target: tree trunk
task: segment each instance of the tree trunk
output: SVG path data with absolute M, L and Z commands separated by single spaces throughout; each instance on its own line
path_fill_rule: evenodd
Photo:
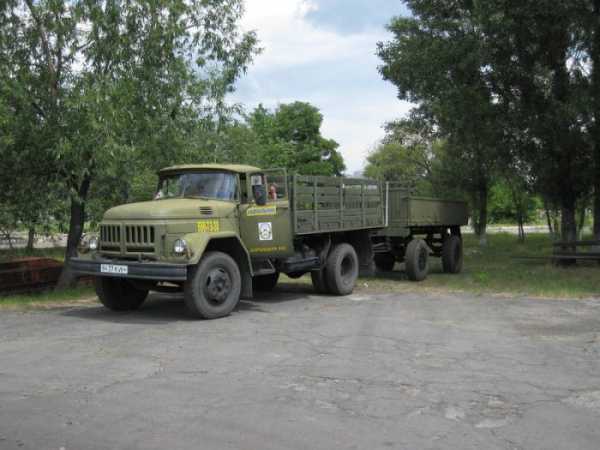
M 514 206 L 515 206 L 516 214 L 518 229 L 518 240 L 521 244 L 525 241 L 524 222 L 526 214 L 526 208 L 525 203 L 521 194 L 518 190 L 520 186 L 515 186 L 515 184 L 511 184 L 511 194 Z M 512 180 L 508 180 L 510 184 Z
M 553 223 L 551 214 L 548 206 L 546 201 L 544 201 L 544 207 L 547 223 L 548 228 L 549 232 L 552 236 L 554 238 L 555 231 L 553 227 Z
M 599 161 L 595 162 L 597 164 L 594 183 L 594 196 L 593 219 L 593 240 L 600 240 L 600 154 L 595 156 Z M 595 145 L 600 152 L 600 143 Z
M 71 195 L 70 217 L 69 230 L 67 240 L 67 246 L 65 254 L 65 263 L 55 289 L 62 289 L 71 286 L 75 283 L 76 278 L 69 264 L 69 259 L 77 255 L 77 248 L 82 235 L 85 219 L 85 204 L 91 180 L 89 176 L 85 176 L 78 190 L 78 196 Z
M 2 231 L 3 238 L 7 241 L 8 246 L 9 250 L 13 250 L 12 238 L 11 233 L 10 231 Z
M 479 238 L 479 242 L 480 246 L 487 246 L 487 233 L 486 235 L 488 212 L 488 192 L 487 185 L 481 186 L 478 192 L 479 212 L 478 228 L 477 233 Z
M 517 213 L 518 231 L 518 241 L 522 244 L 525 240 L 524 223 L 523 214 L 520 212 Z
M 577 240 L 577 231 L 576 214 L 576 210 L 574 205 L 565 205 L 561 210 L 561 239 L 566 242 L 572 242 Z
M 28 231 L 28 238 L 26 246 L 26 250 L 29 252 L 33 251 L 34 247 L 35 239 L 35 227 L 31 226 Z
M 561 240 L 566 243 L 577 241 L 577 234 L 576 211 L 575 204 L 573 201 L 571 205 L 564 205 L 561 210 Z M 577 261 L 574 259 L 565 259 L 561 260 L 557 260 L 558 264 L 565 266 L 570 266 L 575 265 Z M 569 245 L 564 245 L 560 247 L 561 252 L 575 252 L 577 247 Z
M 584 203 L 580 209 L 579 212 L 579 219 L 577 227 L 577 235 L 579 240 L 583 240 L 583 234 L 585 225 L 586 207 L 587 201 L 584 201 Z
M 590 50 L 592 63 L 591 86 L 594 123 L 591 129 L 593 137 L 592 141 L 594 150 L 593 156 L 594 172 L 593 182 L 594 186 L 593 213 L 593 234 L 595 240 L 600 240 L 600 0 L 594 0 L 593 7 L 593 17 L 594 21 L 592 45 Z

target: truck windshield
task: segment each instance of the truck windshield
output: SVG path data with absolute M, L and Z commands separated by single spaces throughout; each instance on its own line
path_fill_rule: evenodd
M 201 198 L 231 201 L 235 200 L 237 196 L 237 178 L 234 174 L 227 172 L 190 172 L 168 175 L 160 178 L 158 190 L 154 198 L 157 200 L 171 198 Z

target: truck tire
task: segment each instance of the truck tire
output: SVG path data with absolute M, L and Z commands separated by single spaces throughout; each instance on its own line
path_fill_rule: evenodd
M 442 265 L 444 273 L 457 274 L 462 271 L 463 261 L 463 252 L 462 241 L 460 237 L 455 235 L 450 236 L 444 241 L 442 249 Z
M 414 239 L 409 242 L 406 251 L 405 259 L 406 271 L 409 279 L 413 281 L 422 281 L 427 277 L 428 271 L 428 265 L 429 249 L 426 243 L 421 239 Z
M 359 272 L 359 264 L 358 257 L 354 248 L 349 243 L 341 243 L 334 247 L 327 259 L 326 264 L 326 282 L 330 292 L 335 295 L 347 295 L 353 292 Z
M 119 278 L 100 277 L 96 277 L 94 281 L 96 293 L 101 303 L 107 308 L 113 311 L 129 311 L 138 309 L 144 302 L 148 294 L 147 290 L 136 289 L 128 280 Z
M 315 292 L 319 294 L 329 294 L 330 292 L 329 288 L 327 284 L 327 278 L 325 272 L 325 267 L 320 270 L 316 271 L 310 271 L 311 279 Z
M 205 253 L 199 264 L 191 269 L 184 286 L 184 299 L 186 307 L 193 317 L 207 319 L 213 319 L 229 315 L 239 302 L 241 290 L 241 276 L 239 268 L 235 261 L 228 254 L 218 251 Z
M 266 292 L 273 290 L 277 283 L 279 278 L 279 272 L 275 272 L 271 274 L 257 276 L 253 278 L 253 286 L 254 290 Z
M 392 272 L 395 265 L 395 256 L 391 253 L 381 253 L 375 255 L 374 259 L 375 265 L 378 271 L 383 272 Z

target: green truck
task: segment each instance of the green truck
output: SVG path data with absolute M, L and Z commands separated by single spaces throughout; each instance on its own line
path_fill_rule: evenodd
M 101 221 L 99 233 L 84 236 L 77 256 L 69 261 L 76 274 L 94 276 L 97 295 L 102 303 L 111 310 L 131 310 L 140 307 L 150 291 L 183 291 L 186 306 L 194 317 L 211 319 L 228 315 L 242 298 L 251 298 L 254 291 L 269 290 L 275 286 L 281 272 L 294 279 L 310 272 L 315 291 L 323 294 L 346 295 L 352 292 L 359 272 L 392 271 L 396 262 L 404 262 L 409 279 L 420 281 L 427 275 L 429 256 L 441 256 L 444 271 L 457 274 L 462 268 L 462 243 L 460 226 L 466 224 L 468 216 L 466 204 L 410 196 L 402 187 L 372 180 L 335 177 L 288 175 L 284 169 L 265 170 L 243 165 L 202 164 L 169 167 L 160 171 L 157 191 L 152 201 L 121 205 L 108 210 Z

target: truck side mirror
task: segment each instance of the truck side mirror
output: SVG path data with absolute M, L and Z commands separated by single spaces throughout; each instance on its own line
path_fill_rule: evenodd
M 258 206 L 263 206 L 267 204 L 267 194 L 266 190 L 265 185 L 254 185 L 253 187 L 252 185 L 253 194 L 255 202 Z

